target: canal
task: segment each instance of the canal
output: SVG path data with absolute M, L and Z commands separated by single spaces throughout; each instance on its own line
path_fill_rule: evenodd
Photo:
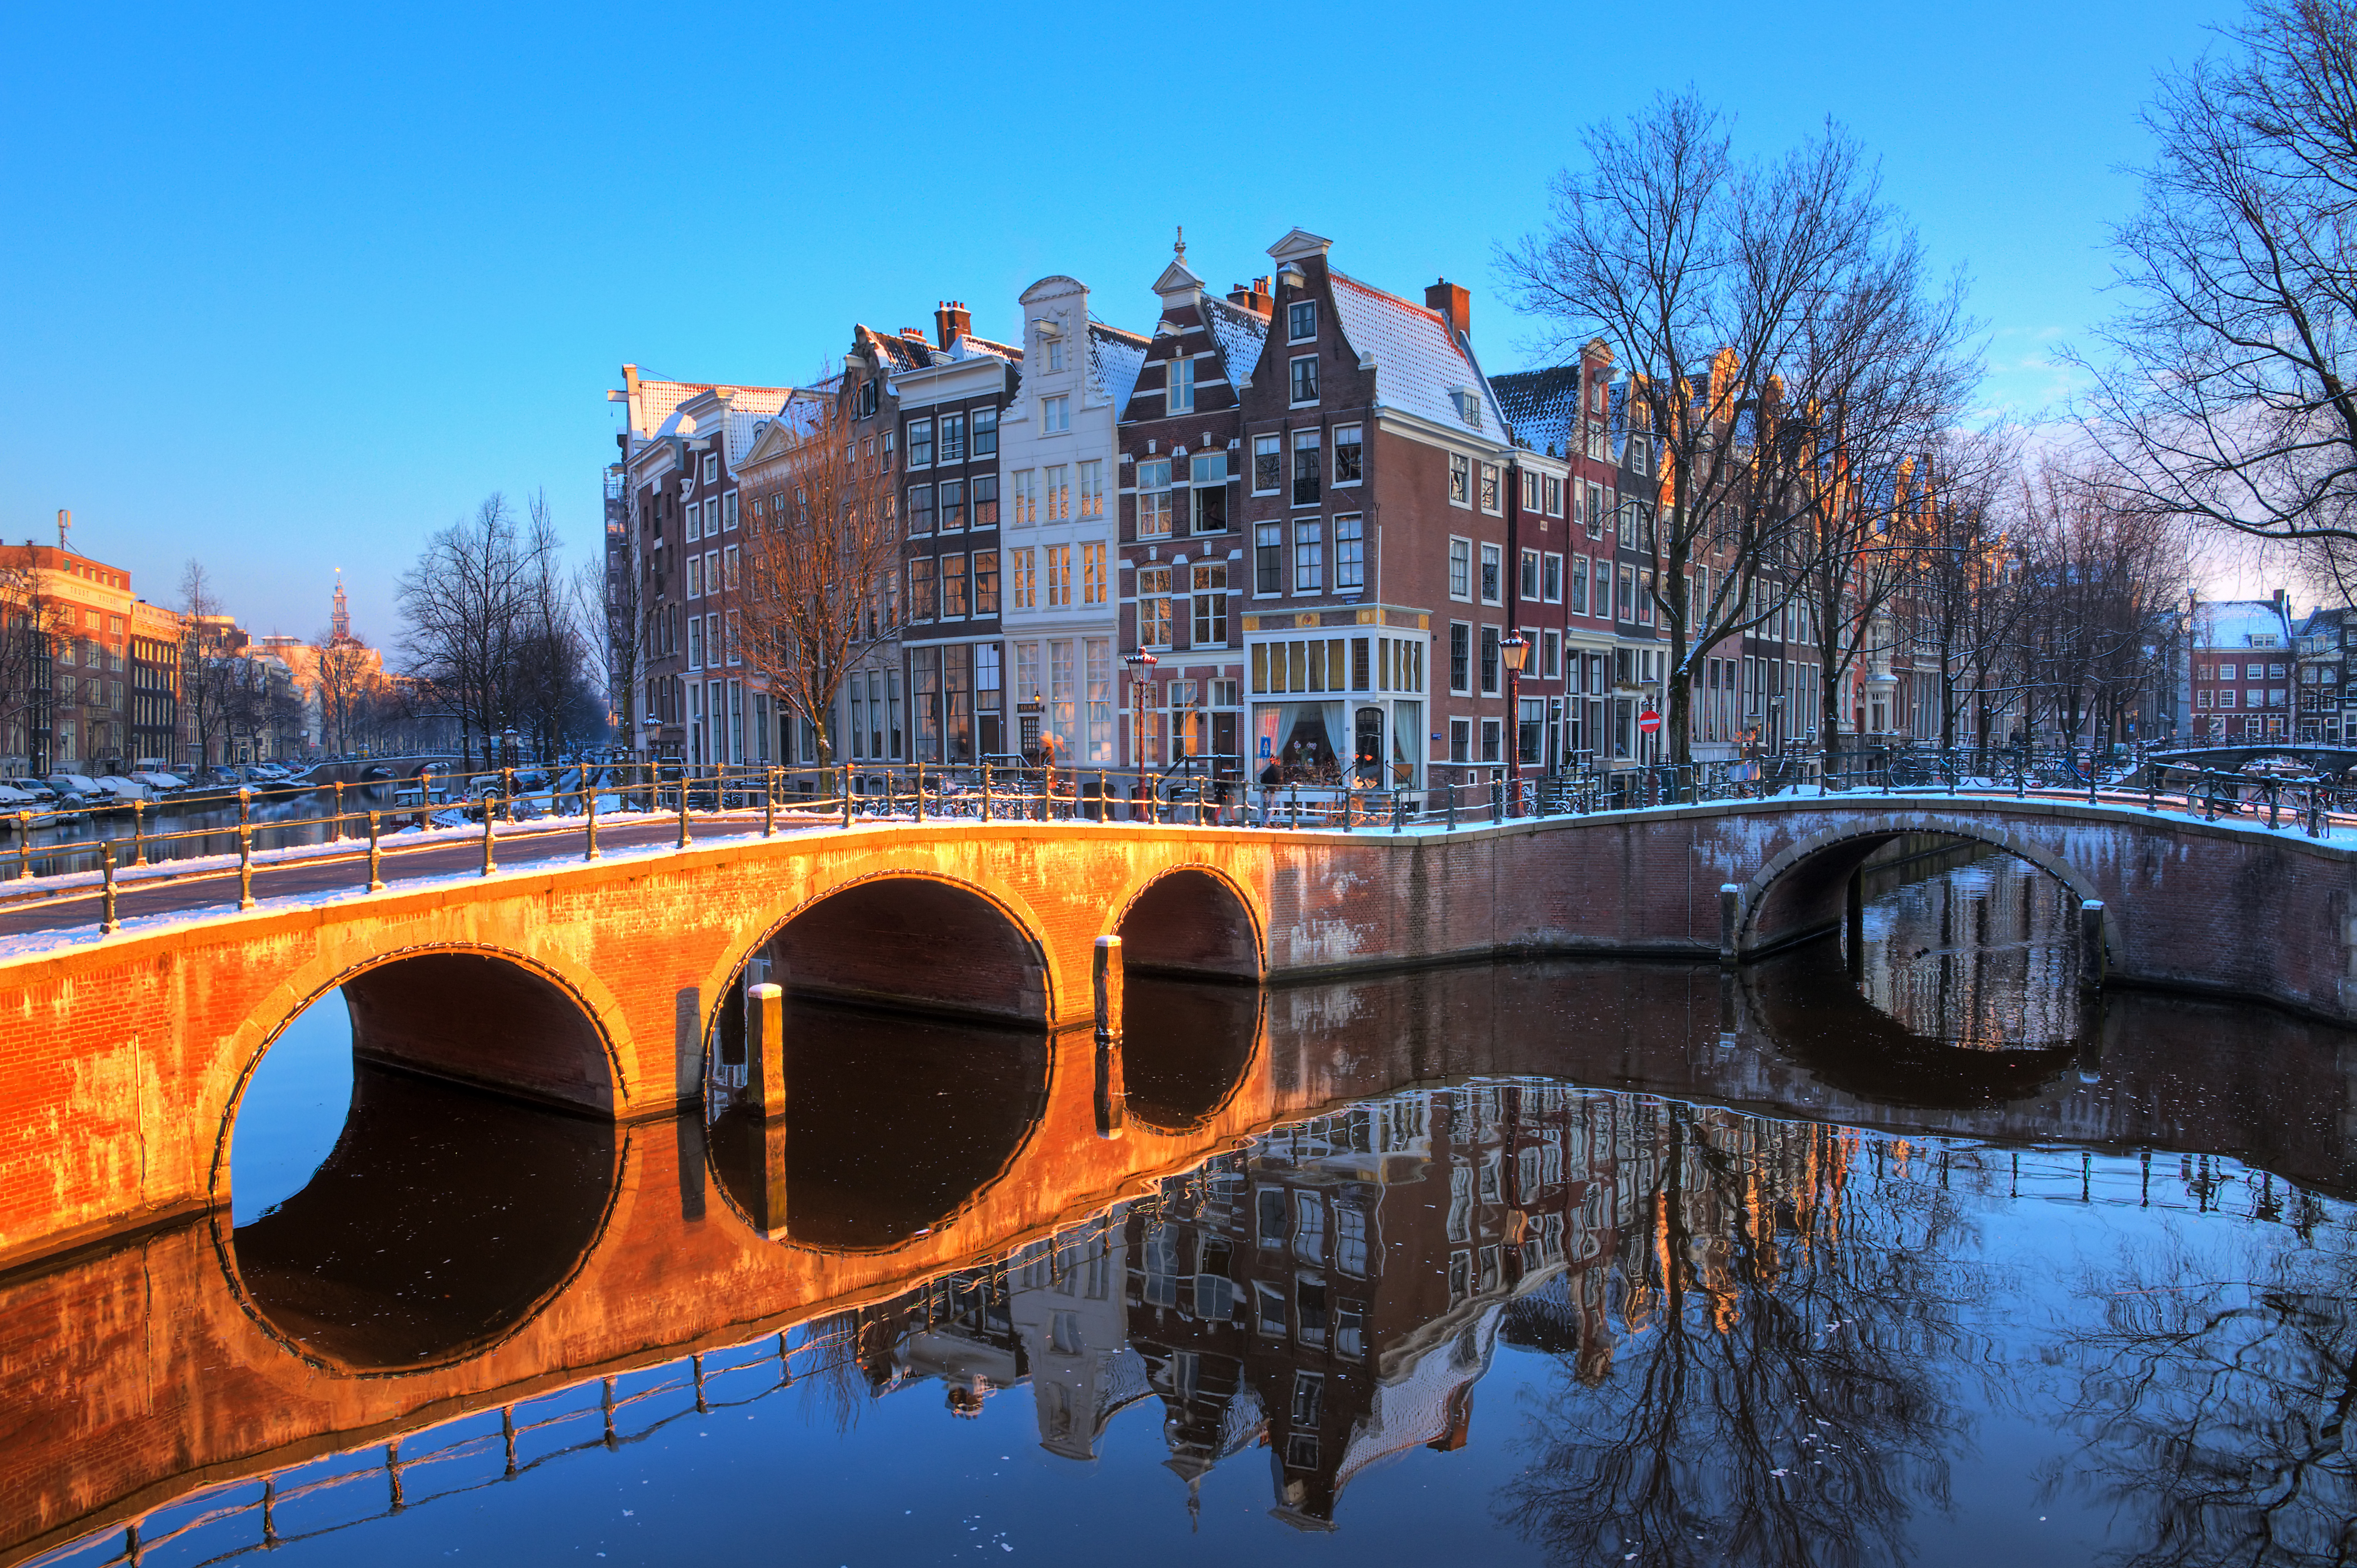
M 795 1005 L 789 1112 L 769 1126 L 733 1103 L 719 1059 L 705 1114 L 625 1132 L 355 1061 L 341 999 L 316 1004 L 265 1056 L 238 1111 L 228 1215 L 0 1280 L 0 1564 L 771 1562 L 841 1565 L 1017 1561 L 1631 1563 L 2323 1563 L 2357 1560 L 2357 1057 L 2349 1036 L 2262 1008 L 2135 992 L 2081 994 L 2072 901 L 2038 870 L 1975 847 L 1902 840 L 1866 872 L 1857 936 L 1825 939 L 1745 968 L 1554 961 L 1469 966 L 1260 991 L 1132 978 L 1125 1092 L 1131 1126 L 1201 1140 L 1177 1169 L 1109 1195 L 1074 1184 L 1060 1222 L 902 1279 L 889 1260 L 967 1215 L 996 1184 L 1092 1169 L 1092 1151 L 1031 1146 L 1055 1043 L 1018 1031 Z M 1236 1136 L 1214 1130 L 1259 1079 L 1289 1112 Z M 807 1284 L 774 1299 L 744 1283 L 780 1249 Z M 203 1334 L 149 1303 L 234 1301 Z M 623 1231 L 642 1238 L 627 1268 L 597 1259 Z

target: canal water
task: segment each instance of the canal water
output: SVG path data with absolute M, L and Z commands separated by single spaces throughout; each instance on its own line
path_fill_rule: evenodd
M 2357 1560 L 2357 1119 L 2350 1037 L 2256 1007 L 2119 991 L 2083 999 L 2067 894 L 2021 862 L 1953 846 L 1907 845 L 1867 875 L 1860 950 L 1837 936 L 1750 967 L 1518 962 L 1259 992 L 1133 981 L 1127 1102 L 1133 1128 L 1205 1132 L 1178 1167 L 1110 1193 L 1091 1185 L 1103 1150 L 1028 1146 L 1054 1042 L 1018 1034 L 797 1008 L 791 1105 L 780 1131 L 726 1107 L 619 1139 L 615 1130 L 354 1062 L 339 998 L 314 1006 L 267 1055 L 241 1105 L 229 1222 L 145 1242 L 135 1283 L 117 1254 L 0 1283 L 0 1368 L 15 1434 L 0 1445 L 1 1563 L 248 1562 L 903 1564 L 1042 1561 L 1627 1563 L 2325 1563 Z M 1061 1170 L 1060 1219 L 945 1267 L 893 1274 L 893 1257 Z M 178 1290 L 226 1326 L 199 1334 L 134 1308 Z M 1284 1114 L 1231 1134 L 1240 1083 L 1261 1084 Z M 805 1283 L 774 1298 L 746 1283 L 784 1249 Z M 621 1233 L 641 1238 L 630 1267 L 584 1264 Z

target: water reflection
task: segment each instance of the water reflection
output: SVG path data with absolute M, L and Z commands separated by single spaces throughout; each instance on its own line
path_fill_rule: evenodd
M 615 1182 L 616 1131 L 610 1124 L 515 1102 L 362 1061 L 353 1064 L 351 1096 L 341 1135 L 302 1189 L 229 1232 L 227 1248 L 245 1298 L 272 1329 L 311 1359 L 350 1370 L 410 1370 L 476 1355 L 511 1332 L 570 1276 L 595 1240 Z
M 1955 1048 L 1874 1005 L 1824 943 L 1727 979 L 1714 966 L 1500 963 L 1284 989 L 1132 987 L 1132 1117 L 1190 1126 L 1244 1084 L 1271 1109 L 1241 1145 L 1208 1131 L 1138 1180 L 1098 1181 L 1118 1150 L 1068 1117 L 1071 1147 L 1044 1146 L 1049 1036 L 800 1004 L 789 1012 L 789 1114 L 776 1129 L 724 1111 L 708 1126 L 722 1203 L 705 1215 L 704 1119 L 638 1124 L 619 1163 L 586 1123 L 361 1068 L 344 1137 L 300 1191 L 230 1238 L 247 1300 L 326 1370 L 284 1380 L 285 1355 L 175 1307 L 125 1307 L 194 1277 L 172 1242 L 0 1287 L 0 1321 L 49 1324 L 0 1368 L 0 1407 L 24 1412 L 0 1458 L 0 1495 L 32 1499 L 5 1541 L 86 1533 L 100 1505 L 158 1496 L 233 1544 L 363 1563 L 414 1561 L 421 1529 L 536 1558 L 774 1555 L 768 1510 L 712 1508 L 752 1475 L 794 1475 L 820 1501 L 797 1510 L 797 1549 L 813 1561 L 926 1561 L 1079 1530 L 1145 1562 L 1295 1555 L 1294 1532 L 1340 1530 L 1355 1557 L 1664 1563 L 1978 1561 L 2339 1562 L 2357 1504 L 2343 1426 L 2357 1392 L 2357 1124 L 2341 1036 L 2255 1010 L 2123 994 L 2067 1048 Z M 296 1541 L 284 1460 L 375 1442 L 336 1461 L 368 1523 Z M 992 1191 L 1036 1191 L 1044 1213 L 919 1267 L 890 1252 Z M 413 1507 L 438 1455 L 479 1487 L 463 1509 Z M 420 1380 L 338 1375 L 496 1348 Z M 90 1455 L 149 1455 L 129 1485 Z
M 734 1090 L 747 1082 L 747 1068 L 726 1062 L 726 1042 L 716 1055 L 710 1150 L 714 1175 L 741 1216 L 759 1234 L 832 1251 L 892 1247 L 943 1221 L 999 1176 L 1038 1121 L 1046 1088 L 1049 1041 L 1041 1032 L 796 1001 L 787 1006 L 787 1112 L 766 1124 L 758 1109 L 737 1104 Z
M 2011 854 L 1970 846 L 1889 866 L 1867 868 L 1862 981 L 1866 999 L 1911 1034 L 1972 1049 L 2068 1048 L 2085 1032 L 2078 990 L 2077 898 L 2057 879 Z

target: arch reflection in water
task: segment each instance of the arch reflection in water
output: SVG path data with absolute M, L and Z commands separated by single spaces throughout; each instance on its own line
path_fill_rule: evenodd
M 2076 897 L 2059 881 L 2012 854 L 1967 844 L 1885 868 L 1869 864 L 1865 869 L 1861 978 L 1867 1001 L 1915 1034 L 1979 1049 L 2066 1047 L 2086 1030 L 2080 993 Z
M 737 1090 L 749 1082 L 741 1046 L 732 1065 L 728 1040 L 718 1039 L 711 1095 L 711 1156 L 718 1183 L 748 1224 L 763 1235 L 830 1250 L 871 1250 L 895 1246 L 953 1214 L 1000 1175 L 1037 1123 L 1045 1103 L 1049 1043 L 1045 1032 L 789 998 L 786 1009 L 786 1112 L 766 1123 L 757 1105 L 737 1104 Z
M 1264 993 L 1258 987 L 1181 980 L 1149 973 L 1126 982 L 1124 1012 L 1123 1063 L 1127 1113 L 1145 1126 L 1162 1133 L 1182 1133 L 1204 1124 L 1231 1099 L 1254 1059 L 1260 1036 Z
M 477 1354 L 521 1326 L 571 1275 L 595 1240 L 616 1186 L 616 1132 L 610 1124 L 450 1083 L 365 1058 L 354 1061 L 344 996 L 331 992 L 280 1036 L 240 1105 L 231 1158 L 232 1202 L 222 1249 L 246 1302 L 273 1331 L 306 1357 L 345 1370 L 383 1372 L 425 1369 Z M 350 1097 L 337 1107 L 321 1091 L 345 1078 Z M 239 1200 L 242 1176 L 273 1201 Z M 327 1149 L 307 1177 L 296 1174 L 310 1150 Z M 443 1031 L 453 1040 L 465 1031 L 455 1021 Z

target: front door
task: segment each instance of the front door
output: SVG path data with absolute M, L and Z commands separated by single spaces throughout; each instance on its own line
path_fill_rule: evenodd
M 1232 712 L 1217 712 L 1212 716 L 1213 749 L 1217 756 L 1227 760 L 1215 765 L 1222 775 L 1233 777 L 1239 768 L 1238 733 L 1238 714 Z
M 1370 706 L 1358 709 L 1355 719 L 1354 763 L 1355 775 L 1361 781 L 1380 784 L 1383 777 L 1384 716 L 1382 709 Z

